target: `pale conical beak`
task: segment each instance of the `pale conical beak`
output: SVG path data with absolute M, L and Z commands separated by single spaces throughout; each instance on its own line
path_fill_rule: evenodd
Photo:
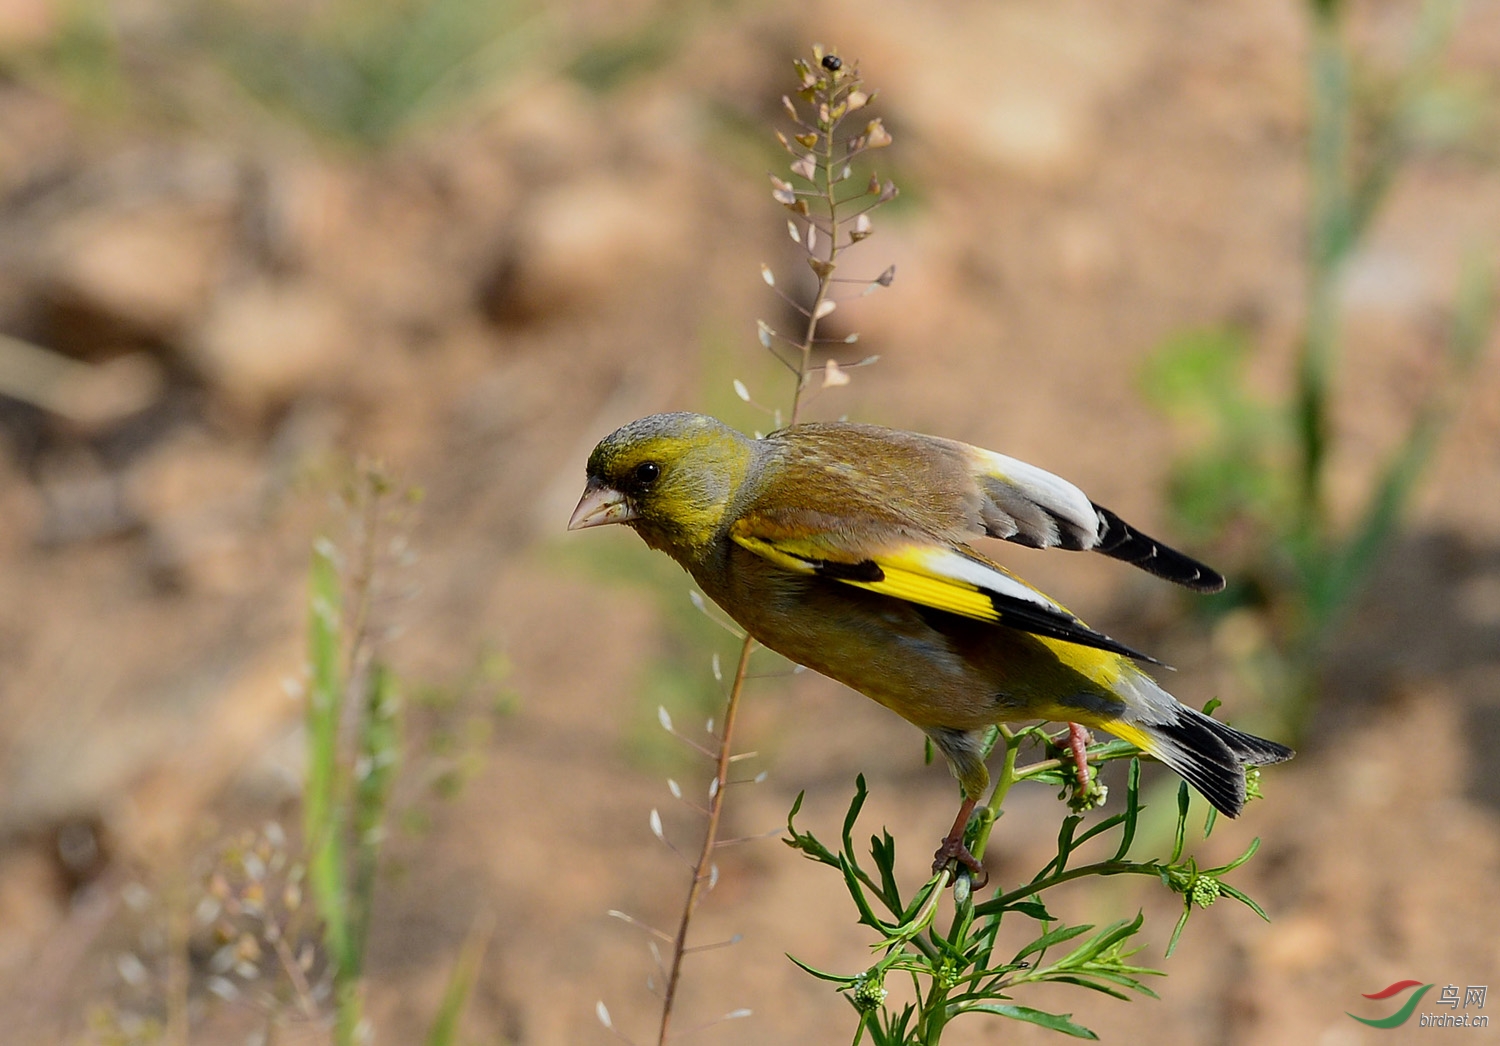
M 628 502 L 624 494 L 607 486 L 597 486 L 591 482 L 586 488 L 568 523 L 567 529 L 571 531 L 609 524 L 622 523 L 637 519 L 638 515 Z

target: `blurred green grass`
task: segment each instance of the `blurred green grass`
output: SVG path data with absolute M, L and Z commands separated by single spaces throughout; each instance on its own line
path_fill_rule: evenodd
M 220 0 L 197 7 L 192 18 L 196 41 L 254 98 L 272 112 L 334 142 L 375 149 L 386 146 L 417 122 L 447 110 L 512 74 L 551 32 L 544 7 L 529 0 L 337 0 L 324 4 L 269 6 Z

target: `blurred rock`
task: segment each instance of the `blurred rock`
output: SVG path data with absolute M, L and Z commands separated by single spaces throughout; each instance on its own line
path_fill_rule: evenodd
M 118 474 L 108 471 L 89 454 L 80 451 L 58 455 L 45 463 L 38 480 L 39 493 L 44 507 L 43 515 L 33 534 L 38 545 L 52 547 L 115 538 L 134 533 L 140 525 L 140 520 L 129 505 Z
M 0 455 L 0 554 L 13 554 L 33 541 L 45 514 L 45 505 L 35 485 L 15 467 L 9 454 Z
M 602 135 L 598 110 L 585 90 L 571 80 L 557 79 L 537 85 L 497 112 L 486 137 L 503 144 L 506 157 L 523 179 L 533 184 L 556 183 L 582 170 L 598 169 L 601 151 L 607 146 L 607 136 Z
M 70 893 L 88 885 L 104 873 L 111 860 L 111 853 L 103 823 L 96 814 L 71 817 L 49 827 L 48 835 L 52 854 L 58 873 Z
M 1092 169 L 1102 142 L 1103 104 L 1127 85 L 1142 61 L 1145 37 L 1131 17 L 1120 17 L 1106 26 L 1086 4 L 1025 3 L 930 10 L 901 4 L 864 3 L 849 6 L 848 31 L 841 45 L 879 75 L 873 85 L 886 89 L 899 112 L 893 130 L 899 143 L 903 124 L 943 154 L 945 166 L 960 158 L 1000 167 L 1029 180 L 1048 182 L 1084 177 Z
M 129 501 L 147 528 L 149 564 L 155 584 L 169 590 L 231 594 L 247 590 L 255 574 L 256 562 L 251 532 L 266 484 L 266 466 L 242 447 L 212 441 L 201 431 L 187 431 L 158 447 L 133 467 L 126 481 Z
M 233 406 L 253 417 L 260 417 L 273 408 L 283 405 L 309 387 L 331 384 L 355 358 L 357 334 L 351 316 L 317 286 L 256 281 L 221 294 L 188 347 L 189 355 L 204 375 Z
M 65 915 L 65 896 L 55 862 L 43 846 L 35 844 L 8 848 L 0 857 L 0 980 L 10 981 L 31 957 L 37 944 L 49 935 Z
M 223 678 L 215 700 L 187 714 L 158 715 L 141 724 L 138 757 L 123 765 L 125 780 L 97 780 L 109 805 L 108 829 L 123 859 L 163 870 L 203 818 L 212 798 L 221 794 L 245 769 L 248 754 L 262 751 L 300 718 L 301 701 L 284 686 L 289 673 L 301 660 L 301 637 L 293 634 L 266 644 L 254 657 L 238 665 Z
M 107 355 L 121 343 L 130 343 L 143 336 L 170 339 L 192 324 L 205 310 L 229 249 L 233 229 L 230 214 L 224 208 L 168 201 L 86 212 L 61 222 L 43 250 L 44 295 L 53 309 L 48 333 L 54 349 L 78 356 Z
M 169 518 L 204 512 L 223 512 L 254 503 L 260 489 L 263 469 L 254 456 L 245 449 L 213 441 L 201 429 L 183 429 L 171 439 L 158 446 L 134 465 L 127 480 L 131 502 L 146 520 L 154 523 Z
M 678 251 L 683 242 L 684 211 L 657 181 L 649 186 L 634 185 L 616 175 L 598 174 L 553 188 L 536 196 L 525 208 L 500 262 L 478 289 L 480 308 L 493 322 L 524 323 L 566 310 L 593 307 L 625 296 Z
M 1081 292 L 1096 289 L 1107 282 L 1119 271 L 1120 249 L 1102 220 L 1077 214 L 1058 219 L 1055 231 L 1055 248 L 1059 274 L 1068 289 Z
M 70 148 L 68 137 L 71 112 L 57 99 L 37 94 L 10 92 L 12 96 L 7 105 L 0 105 L 0 195 L 13 202 L 18 194 L 25 194 L 52 174 Z

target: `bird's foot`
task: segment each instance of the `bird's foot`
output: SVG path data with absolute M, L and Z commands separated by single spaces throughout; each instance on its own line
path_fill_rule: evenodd
M 1076 774 L 1076 783 L 1071 792 L 1065 787 L 1059 798 L 1066 798 L 1071 809 L 1079 813 L 1104 805 L 1109 790 L 1098 780 L 1097 774 L 1092 772 L 1088 762 L 1087 748 L 1092 739 L 1088 730 L 1080 724 L 1069 722 L 1068 727 L 1068 736 L 1066 744 L 1067 757 L 1074 767 Z
M 1087 746 L 1092 741 L 1088 730 L 1080 724 L 1069 722 L 1068 748 L 1077 772 L 1079 792 L 1086 795 L 1091 792 L 1091 773 L 1087 759 Z
M 934 854 L 933 872 L 937 873 L 955 863 L 968 871 L 973 881 L 973 889 L 982 889 L 988 882 L 989 876 L 983 865 L 967 848 L 961 834 L 946 836 Z

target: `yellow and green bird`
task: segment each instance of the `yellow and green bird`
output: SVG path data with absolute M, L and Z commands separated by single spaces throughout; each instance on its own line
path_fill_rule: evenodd
M 1178 772 L 1224 814 L 1235 817 L 1245 804 L 1245 769 L 1289 759 L 1291 748 L 1233 729 L 1177 702 L 1136 664 L 1153 660 L 1090 628 L 1061 605 L 970 547 L 969 540 L 986 535 L 1036 547 L 1100 552 L 1197 591 L 1218 591 L 1225 579 L 1204 565 L 1137 531 L 1064 479 L 1016 459 L 952 440 L 861 424 L 810 422 L 751 439 L 709 416 L 666 412 L 631 422 L 601 441 L 588 459 L 586 489 L 569 523 L 569 530 L 621 522 L 686 568 L 703 591 L 760 643 L 883 704 L 924 731 L 948 759 L 965 795 L 953 829 L 936 855 L 939 866 L 954 858 L 977 870 L 962 841 L 964 825 L 990 779 L 980 753 L 985 730 L 996 723 L 1037 718 L 1101 728 L 1137 746 Z

